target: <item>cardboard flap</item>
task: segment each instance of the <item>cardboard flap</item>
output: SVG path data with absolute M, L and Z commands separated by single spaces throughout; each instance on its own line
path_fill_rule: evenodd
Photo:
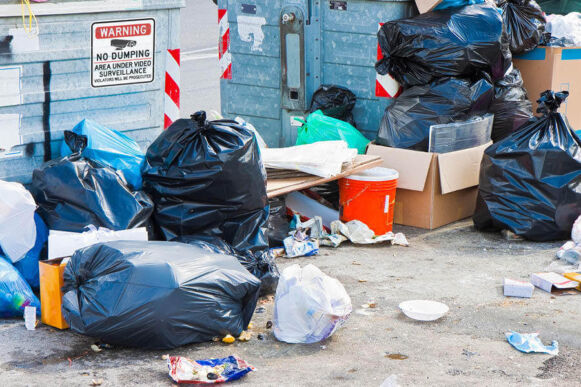
M 426 183 L 427 176 L 432 159 L 435 155 L 432 153 L 424 152 L 373 145 L 368 146 L 367 154 L 381 156 L 383 160 L 383 167 L 390 168 L 397 170 L 400 176 L 398 181 L 397 188 L 406 189 L 416 191 L 423 191 Z
M 478 185 L 479 181 L 480 166 L 485 149 L 491 145 L 491 142 L 481 146 L 438 155 L 438 159 L 442 194 L 453 192 Z

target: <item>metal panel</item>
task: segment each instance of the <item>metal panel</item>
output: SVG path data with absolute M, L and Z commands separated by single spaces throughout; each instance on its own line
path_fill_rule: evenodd
M 80 7 L 77 0 L 64 3 L 53 4 L 53 12 L 36 12 L 40 26 L 39 49 L 26 52 L 0 51 L 0 68 L 7 66 L 19 66 L 22 71 L 20 82 L 22 96 L 20 105 L 0 106 L 0 114 L 21 114 L 19 133 L 23 144 L 12 148 L 11 152 L 0 152 L 0 179 L 29 183 L 34 168 L 39 167 L 45 157 L 45 142 L 50 138 L 51 157 L 58 157 L 64 131 L 69 130 L 84 118 L 90 118 L 104 125 L 124 132 L 137 141 L 145 149 L 150 142 L 156 138 L 163 128 L 165 70 L 167 49 L 179 48 L 179 7 L 185 5 L 183 0 L 142 0 L 140 7 L 135 7 L 136 1 L 105 0 L 110 6 L 106 12 L 82 13 L 82 8 L 89 12 L 97 12 L 96 2 L 85 2 L 86 8 Z M 91 88 L 91 24 L 102 21 L 141 19 L 154 18 L 156 22 L 155 45 L 155 77 L 152 83 L 96 88 Z M 11 33 L 11 29 L 21 24 L 21 17 L 5 17 L 8 13 L 0 13 L 0 40 Z M 50 104 L 45 103 L 47 92 L 50 96 Z M 50 82 L 47 82 L 47 69 L 50 69 Z M 0 6 L 0 10 L 8 10 L 7 6 Z M 46 128 L 50 128 L 50 134 L 45 133 Z M 52 14 L 60 10 L 63 14 Z

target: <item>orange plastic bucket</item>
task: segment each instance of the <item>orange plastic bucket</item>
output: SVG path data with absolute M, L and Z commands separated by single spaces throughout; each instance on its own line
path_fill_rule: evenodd
M 399 177 L 399 173 L 392 169 L 377 167 L 344 178 L 339 181 L 340 193 L 340 219 L 345 222 L 353 220 L 358 220 L 364 223 L 378 235 L 382 235 L 388 232 L 392 232 L 397 181 Z

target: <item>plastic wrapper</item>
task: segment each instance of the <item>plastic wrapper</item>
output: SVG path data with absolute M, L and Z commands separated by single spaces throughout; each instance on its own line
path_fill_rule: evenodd
M 386 146 L 424 151 L 428 150 L 430 130 L 431 125 L 444 124 L 465 120 L 475 115 L 481 115 L 488 110 L 494 94 L 493 85 L 485 78 L 474 82 L 465 79 L 455 78 L 443 78 L 426 85 L 418 86 L 407 89 L 386 109 L 378 131 L 377 144 Z
M 40 313 L 40 303 L 38 299 L 34 294 L 29 286 L 16 269 L 5 257 L 0 256 L 0 318 L 23 317 L 26 306 L 32 306 L 37 308 L 37 313 Z
M 494 80 L 501 79 L 511 66 L 512 58 L 509 48 L 507 35 L 503 31 L 503 19 L 496 6 L 481 4 L 430 12 L 407 19 L 391 21 L 384 24 L 378 33 L 379 44 L 383 53 L 383 58 L 376 63 L 377 73 L 384 75 L 388 73 L 405 87 L 428 84 L 437 78 L 446 77 L 470 77 L 482 71 L 489 72 Z
M 17 269 L 33 290 L 38 290 L 40 285 L 39 276 L 39 261 L 42 259 L 46 259 L 46 244 L 48 237 L 49 231 L 41 217 L 35 213 L 34 217 L 36 228 L 36 240 L 34 245 L 26 254 L 24 258 L 14 263 L 15 268 Z
M 543 11 L 535 0 L 496 0 L 497 5 L 502 11 L 505 28 L 510 41 L 510 49 L 513 54 L 520 54 L 528 52 L 537 47 L 543 40 L 545 29 L 546 20 Z
M 296 145 L 312 144 L 321 141 L 336 141 L 341 140 L 347 143 L 348 147 L 356 149 L 359 154 L 364 154 L 370 141 L 354 127 L 348 123 L 325 115 L 320 111 L 316 111 L 308 116 L 306 121 L 299 130 Z
M 555 356 L 558 355 L 558 342 L 554 340 L 550 346 L 545 346 L 541 341 L 537 333 L 524 334 L 512 331 L 505 334 L 508 342 L 516 349 L 521 352 L 526 353 L 544 353 Z
M 124 180 L 111 168 L 77 155 L 67 157 L 50 161 L 33 172 L 32 185 L 32 192 L 39 207 L 38 212 L 51 230 L 82 232 L 88 224 L 107 228 L 114 231 L 147 226 L 153 211 L 153 204 L 150 198 L 143 192 L 139 191 L 133 192 Z
M 566 15 L 551 15 L 547 16 L 547 29 L 553 38 L 561 39 L 565 39 L 565 41 L 572 41 L 574 46 L 581 46 L 581 12 L 571 12 Z M 577 11 L 581 11 L 581 2 L 578 3 Z
M 145 157 L 138 144 L 132 139 L 120 132 L 103 126 L 91 120 L 83 120 L 74 127 L 72 131 L 65 131 L 65 140 L 62 145 L 61 156 L 66 156 L 72 153 L 79 153 L 84 157 L 108 166 L 122 173 L 124 177 L 133 190 L 137 190 L 141 189 L 142 183 L 141 170 Z
M 301 269 L 299 265 L 295 265 L 285 268 L 280 279 L 275 298 L 274 321 L 274 335 L 278 340 L 290 343 L 312 343 L 321 341 L 331 336 L 348 318 L 352 310 L 351 299 L 339 281 L 326 275 L 313 265 L 308 265 Z
M 74 332 L 101 339 L 108 344 L 151 349 L 169 349 L 192 343 L 210 341 L 214 337 L 221 337 L 227 334 L 237 336 L 247 328 L 257 303 L 260 281 L 246 270 L 234 256 L 215 253 L 200 247 L 174 242 L 115 241 L 91 246 L 77 251 L 72 257 L 65 270 L 64 279 L 63 315 Z
M 286 203 L 284 197 L 278 197 L 269 200 L 270 209 L 270 213 L 267 224 L 268 230 L 269 247 L 279 247 L 283 246 L 283 241 L 288 235 L 290 228 L 290 224 L 288 219 Z
M 155 204 L 154 219 L 160 236 L 167 240 L 183 240 L 187 238 L 205 237 L 210 240 L 221 239 L 231 246 L 239 255 L 246 257 L 243 265 L 255 267 L 251 272 L 262 279 L 278 271 L 264 255 L 268 248 L 268 242 L 265 234 L 269 212 L 266 190 L 266 174 L 262 161 L 257 140 L 252 131 L 234 121 L 227 120 L 207 121 L 205 112 L 198 112 L 189 119 L 180 119 L 163 132 L 148 149 L 143 174 L 145 190 L 151 194 Z
M 213 384 L 229 382 L 240 379 L 250 372 L 256 369 L 243 360 L 233 356 L 225 358 L 217 359 L 192 360 L 182 357 L 177 357 L 171 356 L 168 359 L 169 377 L 176 383 L 181 384 Z
M 516 132 L 485 150 L 481 166 L 479 191 L 476 211 L 473 218 L 476 228 L 480 230 L 496 230 L 507 229 L 518 235 L 534 241 L 565 240 L 570 237 L 574 221 L 581 213 L 581 141 L 571 129 L 565 116 L 557 112 L 560 105 L 568 96 L 567 92 L 556 93 L 547 90 L 541 97 L 538 110 L 543 116 L 533 118 Z
M 476 116 L 464 121 L 455 122 L 447 124 L 432 125 L 430 128 L 430 134 L 428 151 L 435 153 L 447 153 L 479 146 L 486 144 L 490 141 L 494 117 L 491 113 L 483 116 Z
M 32 195 L 20 183 L 7 182 L 0 180 L 0 246 L 7 258 L 14 262 L 21 260 L 34 245 L 36 240 L 36 227 L 34 219 L 36 204 Z
M 322 85 L 313 95 L 311 102 L 310 111 L 312 113 L 318 110 L 320 110 L 327 116 L 335 118 L 349 123 L 354 127 L 356 126 L 353 117 L 352 111 L 356 102 L 356 96 L 348 89 L 340 86 L 332 85 Z
M 495 83 L 495 95 L 489 110 L 494 116 L 494 120 L 491 137 L 494 142 L 498 142 L 517 130 L 531 118 L 533 117 L 532 104 L 528 98 L 521 74 L 518 69 L 513 69 L 507 76 Z

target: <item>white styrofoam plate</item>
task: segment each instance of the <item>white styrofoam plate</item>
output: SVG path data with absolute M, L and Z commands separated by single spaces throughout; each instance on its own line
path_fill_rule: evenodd
M 400 303 L 399 307 L 405 315 L 413 319 L 421 321 L 434 321 L 444 316 L 449 310 L 448 306 L 439 302 L 427 300 L 411 300 Z

